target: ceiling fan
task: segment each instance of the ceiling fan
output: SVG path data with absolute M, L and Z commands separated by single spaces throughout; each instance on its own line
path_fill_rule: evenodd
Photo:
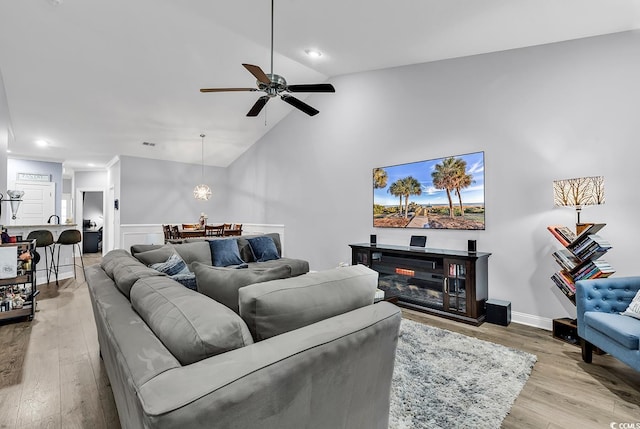
M 251 117 L 258 116 L 268 101 L 272 98 L 279 96 L 282 100 L 309 115 L 313 116 L 319 113 L 319 111 L 288 93 L 304 92 L 311 93 L 334 93 L 335 89 L 332 85 L 327 83 L 321 84 L 307 84 L 289 85 L 283 76 L 273 73 L 273 40 L 274 0 L 271 0 L 271 73 L 267 74 L 258 66 L 249 64 L 242 64 L 257 80 L 256 84 L 258 88 L 203 88 L 199 91 L 203 93 L 214 92 L 229 92 L 260 91 L 266 94 L 260 97 L 249 111 L 246 116 Z

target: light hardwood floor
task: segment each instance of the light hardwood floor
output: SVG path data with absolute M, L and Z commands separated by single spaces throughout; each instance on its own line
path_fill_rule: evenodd
M 95 327 L 88 292 L 80 272 L 77 281 L 70 279 L 62 282 L 58 289 L 54 284 L 41 286 L 37 312 L 34 321 L 0 324 L 0 428 L 20 429 L 33 428 L 67 429 L 71 428 L 120 429 L 111 390 L 99 353 Z M 539 357 L 531 376 L 503 424 L 502 428 L 545 428 L 554 429 L 583 428 L 606 429 L 613 422 L 640 422 L 640 374 L 609 356 L 594 355 L 594 363 L 590 365 L 581 362 L 580 349 L 552 338 L 550 332 L 513 323 L 508 328 L 485 323 L 478 328 L 404 309 L 405 317 L 428 324 L 533 353 Z M 85 264 L 99 263 L 100 257 L 85 255 Z

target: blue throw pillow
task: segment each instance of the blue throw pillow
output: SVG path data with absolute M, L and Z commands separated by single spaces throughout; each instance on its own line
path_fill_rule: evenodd
M 212 265 L 214 266 L 223 267 L 231 265 L 239 265 L 244 263 L 240 256 L 236 239 L 221 239 L 217 240 L 211 240 L 209 241 L 212 258 Z
M 257 262 L 263 262 L 271 260 L 275 260 L 280 259 L 277 248 L 271 236 L 260 236 L 258 237 L 248 238 L 247 241 L 248 241 L 255 260 Z
M 173 276 L 179 274 L 186 274 L 190 273 L 189 269 L 183 259 L 176 253 L 174 253 L 164 262 L 149 265 L 151 266 L 149 267 L 166 274 L 169 276 Z

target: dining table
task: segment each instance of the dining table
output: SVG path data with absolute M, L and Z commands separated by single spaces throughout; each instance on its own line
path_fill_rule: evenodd
M 180 238 L 206 237 L 206 233 L 205 229 L 178 229 L 178 231 Z

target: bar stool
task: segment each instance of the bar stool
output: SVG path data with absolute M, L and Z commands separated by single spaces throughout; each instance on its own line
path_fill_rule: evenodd
M 55 244 L 58 246 L 58 250 L 57 262 L 55 268 L 56 275 L 59 271 L 60 266 L 60 259 L 61 247 L 65 245 L 72 245 L 73 264 L 61 265 L 64 266 L 73 265 L 74 269 L 74 278 L 76 278 L 75 248 L 77 245 L 79 252 L 84 276 L 85 271 L 83 259 L 82 254 L 82 250 L 79 243 L 80 243 L 82 239 L 82 235 L 80 231 L 75 229 L 70 229 L 62 231 L 57 240 Z M 57 278 L 56 283 L 57 285 Z
M 44 248 L 45 263 L 47 274 L 47 283 L 51 282 L 50 281 L 50 277 L 51 271 L 53 269 L 56 276 L 56 285 L 57 283 L 57 272 L 54 265 L 54 241 L 53 234 L 48 230 L 34 230 L 29 233 L 27 237 L 27 241 L 36 240 L 36 248 Z M 51 255 L 51 266 L 49 266 L 49 255 Z

